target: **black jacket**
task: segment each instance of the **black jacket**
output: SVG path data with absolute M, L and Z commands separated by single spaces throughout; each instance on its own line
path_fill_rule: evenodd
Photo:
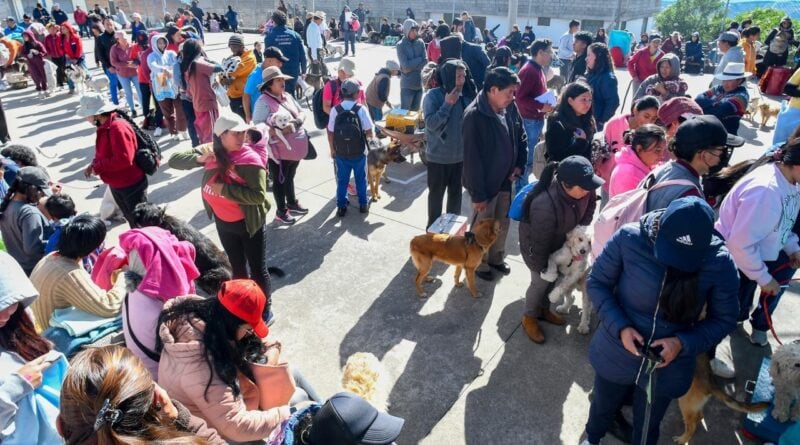
M 513 101 L 506 110 L 504 126 L 498 116 L 492 109 L 485 93 L 481 92 L 468 106 L 464 113 L 462 133 L 464 150 L 463 171 L 462 183 L 469 193 L 473 203 L 490 201 L 503 189 L 510 190 L 509 178 L 515 167 L 524 170 L 527 159 L 527 138 L 521 117 Z
M 114 33 L 103 32 L 96 40 L 95 59 L 101 63 L 103 69 L 106 70 L 112 67 L 110 59 L 110 51 L 112 47 L 116 42 L 114 37 Z
M 548 162 L 559 162 L 569 156 L 574 155 L 579 155 L 591 160 L 591 140 L 594 132 L 590 132 L 584 129 L 587 138 L 578 138 L 575 134 L 576 128 L 564 122 L 556 116 L 552 116 L 547 119 L 547 128 L 545 134 L 546 158 Z

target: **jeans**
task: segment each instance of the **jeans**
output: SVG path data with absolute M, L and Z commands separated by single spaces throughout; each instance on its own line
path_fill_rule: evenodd
M 344 208 L 348 205 L 347 190 L 350 176 L 352 172 L 355 179 L 355 183 L 360 207 L 368 204 L 366 190 L 367 186 L 366 179 L 366 156 L 363 155 L 353 159 L 336 156 L 334 159 L 336 168 L 337 184 L 337 190 L 336 195 L 338 208 Z
M 89 29 L 88 23 L 84 23 L 84 24 L 79 25 L 79 34 L 81 37 L 86 36 L 88 36 L 87 37 L 91 35 Z
M 383 114 L 382 108 L 370 106 L 369 104 L 368 109 L 369 113 L 373 121 L 373 122 L 382 120 Z
M 588 420 L 586 426 L 587 440 L 592 444 L 598 444 L 605 435 L 621 407 L 632 395 L 633 401 L 633 427 L 632 444 L 640 444 L 646 408 L 647 398 L 645 391 L 634 384 L 624 385 L 612 382 L 596 374 L 594 383 L 593 394 Z M 660 432 L 660 424 L 672 399 L 653 394 L 646 445 L 657 445 Z
M 233 112 L 238 115 L 243 119 L 245 119 L 245 115 L 243 103 L 243 98 L 229 98 L 230 102 L 230 107 Z
M 118 93 L 119 83 L 118 77 L 116 73 L 112 73 L 108 68 L 104 68 L 104 72 L 109 80 L 109 89 L 111 96 L 112 104 L 119 105 Z
M 423 92 L 421 89 L 417 90 L 415 89 L 401 88 L 401 108 L 407 110 L 415 111 L 419 111 Z
M 115 202 L 122 212 L 130 227 L 135 228 L 133 212 L 137 204 L 147 202 L 147 193 L 148 181 L 146 175 L 140 183 L 124 188 L 109 188 Z
M 197 131 L 195 127 L 195 115 L 193 105 L 191 101 L 185 99 L 181 99 L 181 104 L 185 118 L 186 118 L 188 132 L 191 140 L 192 146 L 194 147 L 198 146 L 200 142 Z
M 0 144 L 6 143 L 11 139 L 9 134 L 6 117 L 4 111 L 1 100 L 0 102 Z
M 353 55 L 355 55 L 355 51 L 356 33 L 349 31 L 345 31 L 343 34 L 344 41 L 345 55 L 349 54 L 348 53 L 348 44 L 350 45 L 351 51 Z
M 523 124 L 528 138 L 527 141 L 527 160 L 523 174 L 515 181 L 515 192 L 519 192 L 523 187 L 529 183 L 528 177 L 531 173 L 535 157 L 535 149 L 544 126 L 544 119 L 539 120 L 535 119 L 523 119 Z
M 739 298 L 740 310 L 738 320 L 743 321 L 749 318 L 752 328 L 756 330 L 765 331 L 769 330 L 769 326 L 764 311 L 760 291 L 756 282 L 751 280 L 739 270 L 740 277 Z M 775 261 L 769 261 L 765 262 L 769 272 L 775 280 L 781 283 L 790 279 L 794 276 L 795 269 L 788 266 L 778 271 L 775 270 L 790 261 L 789 257 L 782 250 Z M 786 289 L 782 287 L 777 295 L 768 297 L 766 299 L 767 308 L 771 317 Z M 753 304 L 754 296 L 757 291 L 759 297 L 755 309 L 751 310 Z
M 447 200 L 446 213 L 460 215 L 462 204 L 462 178 L 463 162 L 452 164 L 443 164 L 428 162 L 427 167 L 428 201 L 428 222 L 426 227 L 430 227 L 434 222 L 442 213 L 442 208 L 445 192 L 447 192 Z
M 508 215 L 511 199 L 510 192 L 500 190 L 497 195 L 487 202 L 487 206 L 485 210 L 478 213 L 476 221 L 493 218 L 499 222 L 500 226 L 500 232 L 495 242 L 484 256 L 480 265 L 477 269 L 479 271 L 491 271 L 488 264 L 499 265 L 504 264 L 505 252 L 505 245 L 510 222 Z
M 273 180 L 272 192 L 275 199 L 278 212 L 283 214 L 287 209 L 287 203 L 292 205 L 297 204 L 294 181 L 299 161 L 289 161 L 283 160 L 279 163 L 269 158 L 268 167 L 270 176 Z
M 229 222 L 222 221 L 215 217 L 215 224 L 221 244 L 230 261 L 234 279 L 252 279 L 261 287 L 267 297 L 266 313 L 271 305 L 271 295 L 270 291 L 271 279 L 266 262 L 266 243 L 265 230 L 263 226 L 252 236 L 248 233 L 245 221 Z
M 125 95 L 126 101 L 132 114 L 136 114 L 135 102 L 133 97 L 134 87 L 141 104 L 142 100 L 141 92 L 139 89 L 138 79 L 136 75 L 130 77 L 118 76 L 118 80 L 121 84 Z

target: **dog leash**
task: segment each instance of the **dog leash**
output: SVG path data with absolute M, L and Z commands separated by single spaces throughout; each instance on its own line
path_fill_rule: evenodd
M 476 237 L 473 231 L 474 225 L 478 216 L 478 213 L 476 212 L 470 224 L 470 226 L 469 230 L 465 232 L 465 238 L 467 242 L 467 244 L 474 244 L 476 241 Z
M 767 324 L 772 335 L 779 345 L 783 345 L 774 327 L 772 319 L 769 310 L 767 302 L 768 295 L 761 291 L 760 296 L 760 300 Z M 791 267 L 791 262 L 787 262 L 772 271 L 773 274 L 780 271 Z M 781 287 L 793 281 L 800 281 L 800 278 L 791 278 L 778 283 Z

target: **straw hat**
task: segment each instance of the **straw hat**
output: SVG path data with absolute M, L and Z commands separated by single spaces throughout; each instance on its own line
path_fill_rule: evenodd
M 262 72 L 262 82 L 258 85 L 258 89 L 261 90 L 266 86 L 268 82 L 274 79 L 279 78 L 287 80 L 292 79 L 294 77 L 283 74 L 280 69 L 276 66 L 270 66 L 272 67 L 265 68 Z

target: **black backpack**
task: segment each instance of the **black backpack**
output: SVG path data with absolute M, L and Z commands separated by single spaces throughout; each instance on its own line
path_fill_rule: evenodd
M 361 125 L 361 121 L 358 112 L 361 107 L 356 103 L 351 109 L 347 110 L 340 105 L 336 105 L 337 115 L 334 124 L 334 144 L 336 156 L 346 158 L 356 158 L 362 156 L 365 150 L 366 139 Z
M 133 129 L 136 136 L 137 148 L 134 157 L 134 162 L 146 175 L 154 175 L 160 164 L 162 157 L 160 148 L 158 144 L 151 134 L 142 129 L 124 112 L 119 111 L 116 113 L 129 123 Z
M 330 82 L 326 82 L 321 89 L 317 90 L 313 96 L 312 101 L 312 108 L 315 124 L 318 129 L 323 129 L 327 128 L 329 121 L 329 114 L 324 111 L 322 103 L 323 103 L 323 93 L 328 84 L 331 84 L 332 94 L 332 98 L 335 99 L 338 89 L 338 80 L 333 80 Z

